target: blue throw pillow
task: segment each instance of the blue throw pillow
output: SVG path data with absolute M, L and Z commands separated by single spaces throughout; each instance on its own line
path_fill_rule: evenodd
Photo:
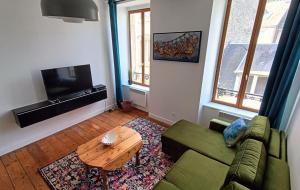
M 233 122 L 227 127 L 225 129 L 223 132 L 224 137 L 226 144 L 228 147 L 232 147 L 236 145 L 238 141 L 242 138 L 247 128 L 247 126 L 244 120 L 245 119 L 239 118 L 241 119 L 238 119 Z

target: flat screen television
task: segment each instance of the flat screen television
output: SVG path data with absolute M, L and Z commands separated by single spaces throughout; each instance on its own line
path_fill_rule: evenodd
M 58 68 L 43 70 L 41 71 L 44 84 L 48 98 L 48 99 L 52 100 L 71 94 L 92 88 L 92 81 L 90 65 L 81 65 L 77 66 L 73 66 L 69 67 Z

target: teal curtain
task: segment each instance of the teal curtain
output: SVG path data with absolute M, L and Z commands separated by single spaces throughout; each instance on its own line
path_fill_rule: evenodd
M 120 59 L 119 49 L 118 34 L 117 14 L 117 6 L 115 0 L 109 0 L 109 8 L 110 14 L 111 30 L 112 42 L 113 50 L 114 64 L 115 78 L 115 82 L 116 100 L 119 107 L 121 106 L 121 101 L 123 101 L 123 97 L 121 80 L 121 76 Z
M 300 57 L 300 4 L 299 0 L 292 0 L 283 29 L 270 73 L 263 99 L 260 111 L 259 112 L 260 115 L 268 116 L 270 120 L 272 127 L 279 129 L 280 124 L 282 119 L 286 102 L 290 89 L 292 83 L 296 72 Z

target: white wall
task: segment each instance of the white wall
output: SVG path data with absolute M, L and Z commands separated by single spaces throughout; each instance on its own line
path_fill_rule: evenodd
M 199 102 L 206 54 L 208 37 L 213 1 L 209 0 L 184 0 L 151 0 L 151 33 L 167 32 L 194 31 L 202 30 L 202 38 L 200 54 L 200 60 L 198 64 L 190 63 L 185 63 L 151 60 L 151 77 L 149 107 L 149 115 L 155 118 L 168 123 L 172 123 L 180 119 L 186 119 L 196 123 L 198 119 Z
M 208 31 L 211 30 L 209 38 L 216 42 L 219 37 L 216 33 L 220 32 L 221 27 L 213 28 L 221 22 L 214 16 L 224 14 L 225 3 L 220 0 L 214 0 L 214 8 L 212 12 L 212 1 L 208 0 L 188 0 L 184 1 L 178 0 L 152 0 L 151 3 L 151 29 L 151 33 L 196 30 L 203 30 L 203 39 L 202 39 L 200 64 L 179 63 L 173 62 L 151 60 L 151 75 L 149 115 L 155 118 L 168 123 L 172 123 L 179 119 L 186 119 L 194 122 L 198 121 L 203 125 L 207 126 L 211 118 L 218 116 L 220 110 L 230 110 L 231 113 L 242 116 L 252 117 L 257 113 L 253 113 L 236 109 L 230 109 L 225 106 L 220 107 L 215 105 L 203 106 L 210 101 L 214 71 L 218 44 L 213 44 L 207 45 L 208 37 Z M 300 121 L 300 102 L 299 100 L 290 123 L 290 129 L 288 139 L 288 161 L 290 168 L 291 181 L 292 189 L 300 189 L 300 183 L 299 179 L 300 173 L 300 166 L 299 162 L 300 158 L 299 146 L 300 142 L 300 129 L 299 125 Z M 214 13 L 211 20 L 211 13 Z M 198 108 L 201 102 L 202 107 Z M 204 69 L 204 61 L 206 65 Z
M 91 64 L 93 81 L 94 84 L 105 84 L 108 88 L 108 94 L 107 105 L 114 105 L 114 97 L 111 72 L 110 37 L 106 3 L 104 1 L 96 2 L 99 6 L 100 16 L 100 22 L 85 22 L 81 24 L 64 23 L 60 20 L 41 17 L 40 0 L 2 0 L 0 3 L 0 155 L 8 152 L 70 126 L 103 111 L 104 109 L 104 101 L 99 102 L 45 121 L 23 129 L 16 125 L 12 114 L 10 110 L 46 99 L 46 96 L 40 72 L 41 69 L 84 64 Z
M 299 139 L 300 133 L 300 126 L 299 128 L 300 120 L 300 95 L 298 92 L 298 97 L 297 99 L 295 108 L 290 122 L 288 136 L 287 144 L 288 158 L 288 162 L 290 169 L 290 171 L 291 189 L 296 190 L 296 189 L 300 189 L 300 182 L 299 178 L 300 174 L 300 154 L 299 150 L 300 138 Z
M 212 109 L 204 106 L 211 101 L 212 97 L 215 74 L 220 43 L 223 26 L 223 22 L 225 14 L 226 8 L 226 1 L 222 0 L 213 0 L 213 7 L 212 11 L 210 27 L 209 32 L 208 45 L 206 54 L 207 54 L 205 62 L 205 66 L 203 74 L 204 79 L 202 83 L 203 88 L 201 89 L 201 93 L 199 111 L 199 115 L 198 122 L 202 125 L 208 127 L 210 119 L 218 117 L 219 111 L 218 109 Z
M 300 77 L 300 67 L 298 66 L 288 97 L 283 115 L 283 118 L 281 122 L 280 129 L 286 131 L 288 135 L 287 147 L 288 149 L 288 163 L 290 167 L 290 175 L 291 185 L 292 189 L 300 189 L 300 183 L 299 179 L 300 173 L 300 154 L 299 150 L 300 138 L 299 140 L 300 133 L 300 129 L 299 125 L 300 121 L 300 87 L 299 83 Z

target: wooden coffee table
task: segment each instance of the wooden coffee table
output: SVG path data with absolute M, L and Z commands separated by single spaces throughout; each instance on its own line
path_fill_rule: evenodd
M 107 175 L 108 171 L 111 171 L 122 167 L 126 163 L 131 160 L 134 155 L 136 155 L 136 164 L 139 165 L 139 151 L 143 145 L 141 135 L 133 129 L 126 127 L 122 127 L 120 126 L 110 130 L 116 132 L 117 136 L 118 136 L 116 141 L 113 145 L 109 146 L 104 145 L 100 142 L 105 134 L 101 135 L 86 143 L 78 147 L 77 151 L 76 151 L 81 161 L 85 163 L 87 167 L 87 171 L 89 171 L 90 167 L 98 167 L 101 171 L 101 176 L 103 180 L 103 185 L 105 190 L 109 189 L 108 184 Z

